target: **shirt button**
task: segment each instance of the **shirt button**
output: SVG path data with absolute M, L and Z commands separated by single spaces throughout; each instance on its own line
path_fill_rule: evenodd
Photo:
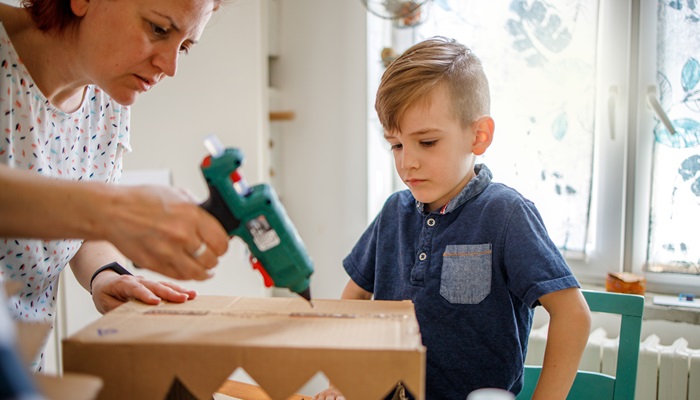
M 427 225 L 432 227 L 433 226 L 435 225 L 435 219 L 431 218 L 430 217 L 427 221 Z
M 419 258 L 419 260 L 424 261 L 427 257 L 426 253 L 422 252 L 424 253 L 420 253 Z

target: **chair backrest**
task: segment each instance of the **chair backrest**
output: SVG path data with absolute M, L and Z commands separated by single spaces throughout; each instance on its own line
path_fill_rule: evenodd
M 617 314 L 621 315 L 621 322 L 617 360 L 616 373 L 615 377 L 604 374 L 585 371 L 579 371 L 577 375 L 567 398 L 568 400 L 585 399 L 630 399 L 634 399 L 644 302 L 644 296 L 615 293 L 583 290 L 582 291 L 591 311 Z M 518 400 L 531 398 L 540 375 L 541 366 L 525 366 L 523 389 L 517 397 Z

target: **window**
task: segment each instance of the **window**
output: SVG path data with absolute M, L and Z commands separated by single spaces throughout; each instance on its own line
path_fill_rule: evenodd
M 700 14 L 695 8 L 695 2 L 668 1 L 660 4 L 657 11 L 656 82 L 660 105 L 667 115 L 670 126 L 663 124 L 664 115 L 656 121 L 653 131 L 655 139 L 653 149 L 649 240 L 647 268 L 651 271 L 667 271 L 690 274 L 700 274 L 700 236 L 695 231 L 700 218 L 700 137 L 700 55 Z
M 422 39 L 436 35 L 452 37 L 469 46 L 481 58 L 490 83 L 496 132 L 493 145 L 481 159 L 494 172 L 494 179 L 518 190 L 536 203 L 553 238 L 581 282 L 602 284 L 608 271 L 626 270 L 646 274 L 650 291 L 672 292 L 690 290 L 700 284 L 700 235 L 692 234 L 700 220 L 700 35 L 696 1 L 648 0 L 608 1 L 584 0 L 494 0 L 489 2 L 432 0 L 422 8 L 424 21 L 415 27 L 396 28 L 374 16 L 369 17 L 370 105 L 383 69 L 379 55 L 382 47 L 391 47 L 398 53 Z M 403 189 L 400 181 L 389 184 L 394 173 L 390 154 L 381 140 L 381 127 L 372 108 L 370 112 L 370 207 L 372 219 L 391 190 Z M 678 133 L 671 135 L 661 121 L 666 114 Z M 655 115 L 651 106 L 657 98 L 662 111 Z

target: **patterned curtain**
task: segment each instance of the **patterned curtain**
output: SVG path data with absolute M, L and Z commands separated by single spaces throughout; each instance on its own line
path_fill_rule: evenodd
M 677 133 L 671 134 L 661 122 L 657 121 L 654 131 L 655 139 L 654 148 L 649 240 L 647 258 L 647 271 L 700 274 L 700 236 L 697 229 L 700 218 L 700 63 L 700 14 L 695 0 L 660 0 L 658 4 L 657 23 L 657 86 L 662 107 L 671 121 Z

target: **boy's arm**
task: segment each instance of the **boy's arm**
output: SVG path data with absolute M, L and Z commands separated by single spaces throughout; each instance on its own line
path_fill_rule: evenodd
M 578 288 L 571 288 L 558 291 L 542 296 L 539 300 L 550 315 L 550 321 L 542 371 L 534 393 L 532 399 L 565 399 L 574 381 L 582 354 L 588 340 L 591 323 L 590 311 L 584 297 Z
M 341 298 L 342 299 L 370 300 L 372 296 L 372 293 L 368 292 L 355 283 L 352 279 L 349 279 L 342 293 Z

